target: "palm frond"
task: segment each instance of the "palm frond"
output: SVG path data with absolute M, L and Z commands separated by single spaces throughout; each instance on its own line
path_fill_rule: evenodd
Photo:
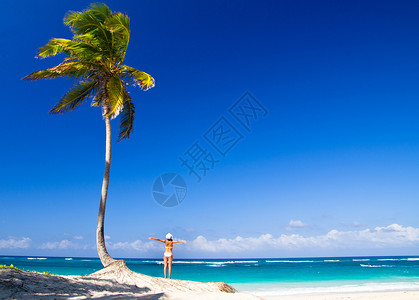
M 130 79 L 135 83 L 133 84 L 139 85 L 143 90 L 147 90 L 155 86 L 155 81 L 153 77 L 147 73 L 144 72 L 134 68 L 124 65 L 122 66 L 121 67 L 122 73 L 121 75 Z
M 129 138 L 131 132 L 132 132 L 133 128 L 133 124 L 135 116 L 135 107 L 131 97 L 129 96 L 128 92 L 125 91 L 124 96 L 123 108 L 120 115 L 120 122 L 118 138 L 118 142 L 126 138 Z
M 90 10 L 86 10 L 82 12 L 69 12 L 64 19 L 64 23 L 69 26 L 75 35 L 93 34 L 97 38 L 103 41 L 105 45 L 110 44 L 112 37 L 109 31 L 104 28 L 104 21 L 97 18 L 95 14 L 93 14 Z
M 69 43 L 68 48 L 70 52 L 71 50 L 71 56 L 80 60 L 85 61 L 101 61 L 106 54 L 102 50 L 99 46 L 95 45 L 89 41 L 83 40 L 76 40 Z
M 126 52 L 128 47 L 130 36 L 130 21 L 129 17 L 121 13 L 115 13 L 107 19 L 104 25 L 107 30 L 112 33 L 112 41 L 113 45 L 112 47 L 113 51 L 113 55 L 117 61 L 122 62 L 124 61 Z
M 118 115 L 122 109 L 123 105 L 124 95 L 124 91 L 125 87 L 124 87 L 121 79 L 117 76 L 112 76 L 107 83 L 106 87 L 106 91 L 107 99 L 109 104 L 109 108 L 108 115 L 113 119 L 118 116 Z
M 105 28 L 111 32 L 115 32 L 119 34 L 123 34 L 129 36 L 130 32 L 130 20 L 128 16 L 124 14 L 120 13 L 115 13 L 107 18 L 104 24 L 105 24 Z
M 99 20 L 104 23 L 106 19 L 112 15 L 112 12 L 106 4 L 100 3 L 92 3 L 87 11 L 93 15 Z
M 97 81 L 80 81 L 73 86 L 63 97 L 50 111 L 50 113 L 54 114 L 68 112 L 72 111 L 83 103 L 83 101 L 87 99 L 90 95 L 95 93 L 98 83 Z
M 45 58 L 50 56 L 54 56 L 61 53 L 65 53 L 68 54 L 69 52 L 68 45 L 71 41 L 71 40 L 59 38 L 52 38 L 46 45 L 42 47 L 40 47 L 37 57 Z
M 34 72 L 24 77 L 23 79 L 28 80 L 49 79 L 61 77 L 82 78 L 87 78 L 93 75 L 93 68 L 91 68 L 87 65 L 77 61 L 66 61 L 52 68 L 47 69 Z
M 81 12 L 77 12 L 71 11 L 64 16 L 64 23 L 69 26 L 70 26 L 79 19 L 80 15 L 83 14 L 90 14 L 102 22 L 104 22 L 112 13 L 108 6 L 102 3 L 92 3 L 89 8 Z
M 99 90 L 95 96 L 93 97 L 91 105 L 93 107 L 98 107 L 102 106 L 106 98 L 105 90 L 103 88 L 99 88 Z

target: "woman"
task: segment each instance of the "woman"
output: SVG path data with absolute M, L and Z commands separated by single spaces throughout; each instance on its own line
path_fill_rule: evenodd
M 159 241 L 165 243 L 164 262 L 164 278 L 168 278 L 166 276 L 167 265 L 169 262 L 169 280 L 171 277 L 171 269 L 173 258 L 173 244 L 178 243 L 186 243 L 186 241 L 185 240 L 177 241 L 173 241 L 173 237 L 169 232 L 166 236 L 166 240 L 163 240 L 151 237 L 148 239 Z

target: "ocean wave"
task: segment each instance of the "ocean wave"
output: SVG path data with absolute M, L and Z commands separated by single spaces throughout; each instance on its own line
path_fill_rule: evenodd
M 73 260 L 73 258 L 66 258 L 64 259 L 68 261 Z
M 249 261 L 236 261 L 238 260 L 232 261 L 192 261 L 183 261 L 179 260 L 179 261 L 174 260 L 173 263 L 182 264 L 207 264 L 211 265 L 212 264 L 216 265 L 221 264 L 254 264 L 260 262 L 255 260 Z
M 31 260 L 47 260 L 47 258 L 42 258 L 44 257 L 37 258 L 29 257 L 26 259 Z
M 419 258 L 407 258 L 408 261 L 419 261 Z
M 80 260 L 83 261 L 92 261 L 94 260 L 85 259 Z
M 340 262 L 340 260 L 324 260 L 324 262 Z
M 208 264 L 211 262 L 197 261 L 179 261 L 173 260 L 172 264 Z M 164 264 L 164 261 L 163 260 L 159 260 L 155 262 L 158 264 Z M 212 264 L 218 264 L 218 262 L 212 262 Z
M 354 259 L 351 261 L 370 261 L 370 259 Z
M 227 265 L 224 264 L 212 264 L 207 266 L 211 267 L 223 267 Z
M 401 259 L 389 259 L 385 258 L 387 259 L 377 259 L 377 261 L 398 261 Z
M 213 262 L 197 261 L 178 261 L 174 260 L 173 263 L 182 264 L 202 264 L 215 263 L 217 262 Z
M 298 261 L 292 260 L 266 260 L 267 263 L 311 263 L 315 261 L 311 260 L 309 261 L 307 260 L 302 260 Z
M 359 265 L 362 267 L 370 267 L 374 268 L 387 267 L 395 267 L 391 265 L 374 265 L 366 264 L 368 265 L 362 264 Z

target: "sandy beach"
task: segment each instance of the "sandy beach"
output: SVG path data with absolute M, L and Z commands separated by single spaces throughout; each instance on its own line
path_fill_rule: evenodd
M 220 299 L 239 299 L 250 300 L 259 298 L 250 294 L 240 293 L 230 286 L 222 282 L 211 282 L 207 283 L 181 280 L 157 278 L 133 272 L 127 268 L 124 261 L 118 261 L 110 266 L 92 274 L 81 276 L 70 276 L 48 275 L 36 272 L 11 269 L 0 269 L 0 299 L 31 299 L 35 298 L 50 299 L 83 299 L 87 298 L 116 299 Z
M 286 296 L 272 296 L 264 297 L 261 299 L 272 300 L 276 299 L 285 300 L 345 300 L 349 299 L 354 300 L 415 300 L 419 299 L 419 291 L 407 291 L 405 292 L 401 291 L 395 292 L 382 292 L 360 293 L 345 293 L 311 294 L 298 295 Z

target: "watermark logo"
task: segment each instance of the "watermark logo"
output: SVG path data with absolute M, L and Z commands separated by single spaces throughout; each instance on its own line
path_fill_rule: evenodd
M 229 110 L 230 114 L 249 132 L 251 131 L 251 126 L 254 121 L 257 121 L 267 116 L 268 112 L 266 108 L 248 91 L 237 101 L 233 105 Z
M 197 139 L 184 152 L 178 159 L 182 168 L 186 169 L 188 175 L 193 177 L 198 184 L 220 162 L 251 132 L 254 125 L 261 120 L 267 117 L 268 111 L 259 100 L 248 91 L 247 91 L 236 101 Z M 187 190 L 186 184 L 182 177 L 175 173 L 167 173 L 162 175 L 154 181 L 152 191 L 155 201 L 164 207 L 174 207 L 178 205 L 185 199 Z
M 187 169 L 189 175 L 195 177 L 197 183 L 200 183 L 202 179 L 206 176 L 209 171 L 213 170 L 215 165 L 219 162 L 240 142 L 244 139 L 246 134 L 251 132 L 253 124 L 268 116 L 268 111 L 251 93 L 247 91 L 228 109 L 228 114 L 222 114 L 215 123 L 204 132 L 201 140 L 196 140 L 193 145 L 186 150 L 183 155 L 178 158 L 180 162 L 180 166 Z M 210 147 L 203 146 L 200 141 L 206 142 Z
M 244 137 L 223 115 L 218 121 L 213 124 L 203 136 L 206 141 L 216 150 L 223 156 L 225 157 L 230 150 Z
M 154 182 L 152 188 L 152 194 L 155 201 L 162 206 L 167 207 L 174 207 L 178 205 L 185 199 L 187 192 L 187 186 L 183 178 L 179 175 L 175 173 L 165 173 L 158 177 Z

